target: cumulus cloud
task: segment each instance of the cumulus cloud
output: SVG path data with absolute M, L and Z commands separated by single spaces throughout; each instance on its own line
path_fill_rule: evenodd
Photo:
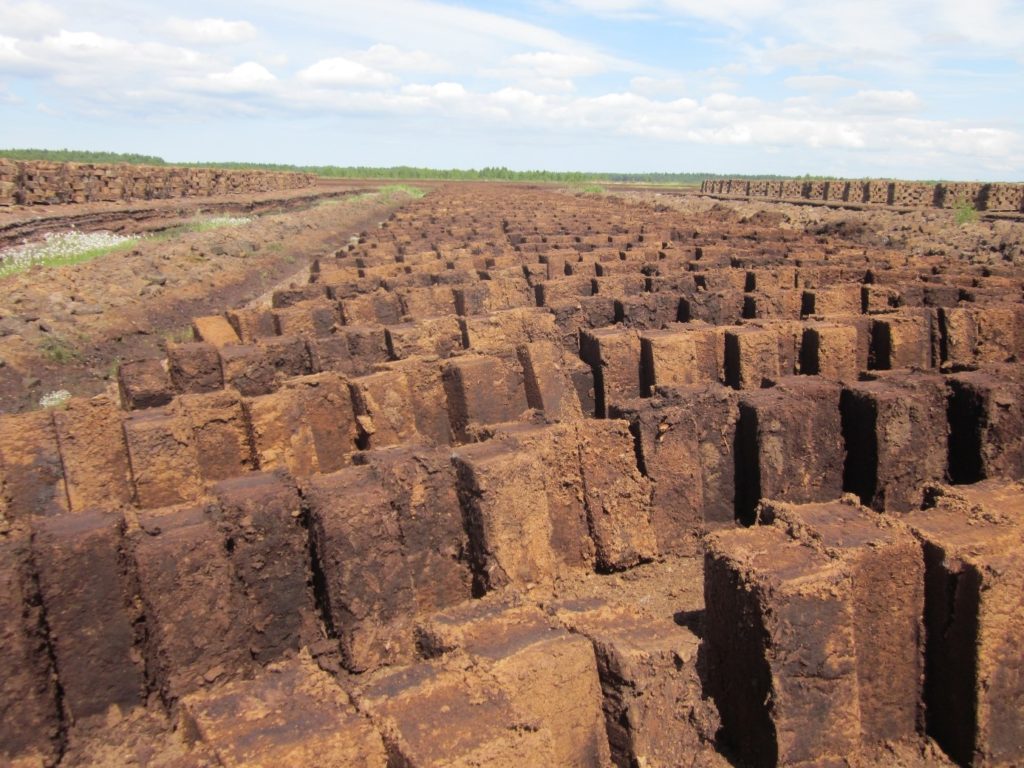
M 460 83 L 446 82 L 441 82 L 426 87 L 426 92 L 437 98 L 444 99 L 459 99 L 464 98 L 467 94 L 466 89 Z M 414 88 L 423 89 L 423 86 L 407 86 L 407 88 Z
M 596 57 L 579 54 L 564 53 L 552 51 L 535 51 L 513 55 L 509 60 L 509 64 L 513 67 L 523 67 L 539 73 L 550 78 L 573 78 L 594 75 L 605 71 L 606 65 Z
M 90 31 L 70 31 L 66 29 L 61 29 L 54 35 L 46 36 L 42 42 L 43 47 L 49 52 L 62 57 L 83 60 L 109 57 L 112 53 L 123 52 L 131 46 L 128 42 Z
M 489 79 L 537 92 L 570 93 L 576 89 L 576 79 L 591 77 L 623 68 L 623 63 L 597 53 L 575 53 L 546 50 L 532 50 L 509 56 L 497 66 L 479 70 L 479 74 Z
M 71 97 L 86 97 L 91 89 L 106 98 L 113 98 L 118 89 L 129 87 L 131 83 L 197 74 L 212 67 L 212 61 L 189 49 L 153 42 L 134 42 L 90 31 L 73 31 L 61 29 L 38 40 L 0 37 L 0 71 L 50 77 L 55 84 L 72 90 Z
M 847 111 L 862 113 L 903 113 L 916 111 L 922 107 L 922 100 L 911 90 L 860 90 L 853 95 L 842 100 L 842 105 Z
M 17 2 L 10 0 L 0 0 L 0 19 L 3 19 L 3 31 L 9 35 L 24 36 L 33 36 L 50 31 L 63 23 L 65 16 L 61 11 L 51 5 L 33 0 L 26 2 Z
M 790 89 L 816 93 L 830 93 L 838 90 L 849 89 L 858 85 L 857 81 L 845 77 L 824 74 L 822 75 L 811 75 L 791 76 L 784 79 L 784 84 Z
M 392 45 L 379 43 L 372 45 L 368 50 L 355 57 L 362 63 L 370 67 L 389 72 L 414 71 L 419 73 L 444 71 L 450 69 L 451 65 L 444 58 L 422 50 L 404 50 Z
M 468 92 L 462 84 L 454 82 L 441 82 L 434 84 L 409 84 L 401 87 L 401 94 L 413 100 L 413 102 L 429 108 L 457 105 L 464 101 L 468 96 Z
M 681 95 L 687 92 L 688 86 L 686 79 L 679 77 L 663 77 L 637 76 L 630 80 L 631 90 L 641 94 L 654 97 L 661 96 L 672 96 Z
M 339 57 L 321 60 L 299 72 L 298 77 L 301 81 L 317 87 L 349 87 L 366 88 L 388 86 L 395 84 L 398 80 L 394 75 L 375 69 L 352 59 Z
M 30 58 L 21 50 L 18 39 L 11 37 L 0 35 L 0 72 L 15 72 L 29 67 L 32 63 Z
M 231 21 L 219 18 L 186 19 L 180 18 L 169 18 L 165 25 L 168 32 L 175 38 L 184 42 L 195 44 L 214 44 L 235 43 L 253 39 L 257 34 L 257 30 L 252 24 L 246 21 Z
M 247 93 L 264 91 L 277 82 L 277 78 L 261 64 L 250 61 L 238 65 L 226 72 L 217 72 L 207 75 L 205 82 L 210 89 L 227 93 Z
M 198 53 L 189 49 L 152 42 L 134 42 L 89 31 L 71 31 L 62 28 L 55 34 L 44 37 L 40 43 L 22 43 L 21 48 L 38 59 L 48 60 L 55 66 L 70 62 L 82 67 L 94 64 L 108 65 L 112 69 L 126 71 L 125 62 L 131 62 L 132 66 L 144 69 L 153 66 L 175 67 L 197 65 L 202 57 Z

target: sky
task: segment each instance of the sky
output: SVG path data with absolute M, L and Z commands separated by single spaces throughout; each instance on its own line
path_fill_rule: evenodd
M 170 161 L 237 161 L 380 166 L 402 165 L 596 171 L 815 174 L 963 180 L 1024 181 L 1024 0 L 499 0 L 490 3 L 431 0 L 266 0 L 157 3 L 146 0 L 0 0 L 0 147 L 107 150 L 159 155 Z

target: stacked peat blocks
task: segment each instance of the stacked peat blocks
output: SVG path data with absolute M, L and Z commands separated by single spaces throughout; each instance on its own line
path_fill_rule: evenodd
M 527 188 L 446 187 L 408 205 L 337 253 L 318 254 L 310 272 L 264 306 L 237 307 L 193 320 L 193 340 L 168 344 L 164 358 L 125 362 L 118 375 L 119 398 L 73 399 L 65 409 L 0 417 L 0 575 L 4 581 L 0 652 L 0 755 L 18 765 L 128 763 L 144 752 L 170 765 L 645 766 L 1019 765 L 1023 763 L 1024 421 L 1022 276 L 1007 266 L 832 242 L 769 226 Z M 743 194 L 893 197 L 875 184 L 744 183 Z
M 943 183 L 934 184 L 897 181 L 858 181 L 836 180 L 816 182 L 750 182 L 731 180 L 709 179 L 702 182 L 701 192 L 708 195 L 742 196 L 774 200 L 801 200 L 842 205 L 867 203 L 893 206 L 901 208 L 954 208 L 969 206 L 975 210 L 1008 213 L 1024 213 L 1024 184 Z
M 277 191 L 307 187 L 316 184 L 316 176 L 311 174 L 176 167 L 161 167 L 130 165 L 106 165 L 36 161 L 13 161 L 0 158 L 0 206 L 109 202 L 174 198 Z

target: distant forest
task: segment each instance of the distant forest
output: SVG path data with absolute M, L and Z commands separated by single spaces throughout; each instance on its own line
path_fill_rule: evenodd
M 26 149 L 0 149 L 0 157 L 16 160 L 41 160 L 55 162 L 97 163 L 121 163 L 143 165 L 166 165 L 165 161 L 160 157 L 137 154 L 106 152 L 98 152 L 62 149 L 58 150 Z
M 40 160 L 60 162 L 162 165 L 248 170 L 246 169 L 311 173 L 330 178 L 362 179 L 441 180 L 478 180 L 574 183 L 605 182 L 696 185 L 706 179 L 733 178 L 756 180 L 771 180 L 789 178 L 785 176 L 700 173 L 608 173 L 590 172 L 516 171 L 503 167 L 487 167 L 479 169 L 439 169 L 405 166 L 384 167 L 300 166 L 280 164 L 225 162 L 221 163 L 167 162 L 161 157 L 138 154 L 71 150 L 15 149 L 0 149 L 0 157 L 18 160 Z

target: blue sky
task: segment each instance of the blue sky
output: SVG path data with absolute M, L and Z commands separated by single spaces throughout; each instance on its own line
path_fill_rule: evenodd
M 0 0 L 0 146 L 96 149 L 157 154 L 171 161 L 231 160 L 352 165 L 506 166 L 521 169 L 616 171 L 696 171 L 1001 180 L 1024 180 L 1024 3 L 1019 0 L 715 0 L 504 0 L 488 4 L 431 0 L 192 2 L 166 4 L 136 0 Z

